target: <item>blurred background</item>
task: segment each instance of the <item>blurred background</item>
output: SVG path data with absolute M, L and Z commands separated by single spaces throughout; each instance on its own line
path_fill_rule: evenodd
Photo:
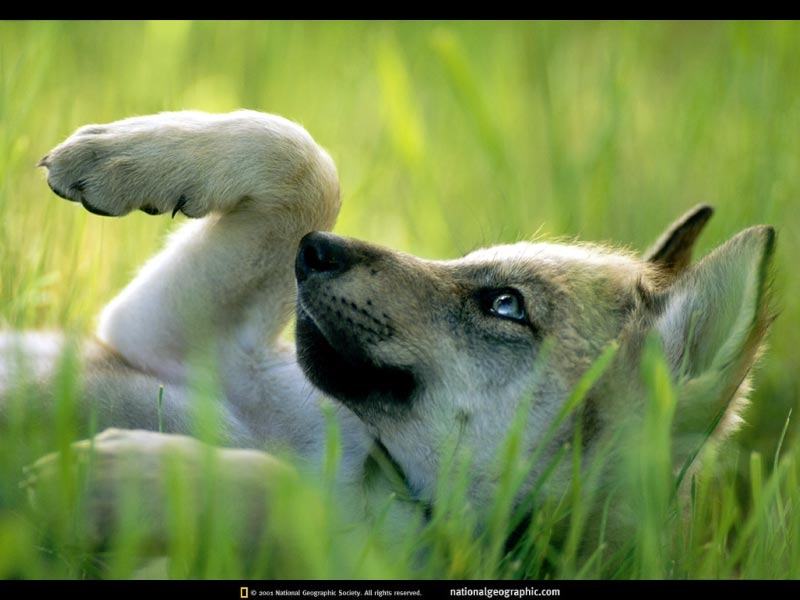
M 753 405 L 738 443 L 748 451 L 774 452 L 789 409 L 798 404 L 800 280 L 792 273 L 800 239 L 800 23 L 537 23 L 69 22 L 0 22 L 0 327 L 91 330 L 97 310 L 118 291 L 179 221 L 136 214 L 119 220 L 98 218 L 51 194 L 37 160 L 80 125 L 166 110 L 227 111 L 242 107 L 280 114 L 302 123 L 338 162 L 344 205 L 335 230 L 430 258 L 454 257 L 482 245 L 541 236 L 562 236 L 615 243 L 643 251 L 674 218 L 699 201 L 713 204 L 718 211 L 698 244 L 701 255 L 750 224 L 769 223 L 778 227 L 775 287 L 781 313 L 770 335 L 770 348 L 757 373 Z M 795 418 L 788 436 L 798 437 Z

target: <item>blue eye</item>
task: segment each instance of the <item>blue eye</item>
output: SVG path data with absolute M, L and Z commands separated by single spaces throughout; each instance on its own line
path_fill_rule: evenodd
M 490 307 L 490 313 L 499 317 L 524 322 L 526 318 L 523 301 L 517 292 L 508 291 L 504 291 L 493 297 Z

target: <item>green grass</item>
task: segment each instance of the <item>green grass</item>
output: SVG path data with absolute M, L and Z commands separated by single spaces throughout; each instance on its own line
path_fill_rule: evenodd
M 800 577 L 800 465 L 797 419 L 787 419 L 799 402 L 795 350 L 800 344 L 800 279 L 792 276 L 792 257 L 800 252 L 800 105 L 800 23 L 118 23 L 0 22 L 0 326 L 13 329 L 59 327 L 78 333 L 90 331 L 97 312 L 159 246 L 172 222 L 138 214 L 118 220 L 96 218 L 53 196 L 34 164 L 46 151 L 82 124 L 183 107 L 219 112 L 244 107 L 278 113 L 302 123 L 338 162 L 344 203 L 336 231 L 429 257 L 452 257 L 482 245 L 542 235 L 613 241 L 644 250 L 672 219 L 697 202 L 711 202 L 718 210 L 700 241 L 702 254 L 748 225 L 767 222 L 778 226 L 775 287 L 780 309 L 767 353 L 757 372 L 747 426 L 690 487 L 688 517 L 675 514 L 670 475 L 664 471 L 664 418 L 645 421 L 655 445 L 639 444 L 622 490 L 639 517 L 629 547 L 616 557 L 579 547 L 588 522 L 587 481 L 577 481 L 564 497 L 543 501 L 520 548 L 507 555 L 499 541 L 515 519 L 505 501 L 521 467 L 514 457 L 487 531 L 475 537 L 467 526 L 476 518 L 459 494 L 458 478 L 444 491 L 431 525 L 389 544 L 364 525 L 347 526 L 323 487 L 304 481 L 288 484 L 276 502 L 276 521 L 260 554 L 247 562 L 237 557 L 236 535 L 226 527 L 225 498 L 209 494 L 199 520 L 180 498 L 188 494 L 176 477 L 170 523 L 177 531 L 169 569 L 172 576 L 280 577 Z M 19 398 L 20 416 L 10 431 L 0 432 L 0 577 L 128 577 L 137 567 L 136 502 L 131 500 L 120 536 L 102 553 L 89 552 L 79 542 L 82 525 L 68 509 L 81 499 L 76 480 L 65 476 L 63 510 L 48 528 L 36 520 L 20 487 L 21 468 L 47 451 L 66 447 L 77 431 L 71 407 L 76 372 L 67 363 L 60 381 L 58 417 L 48 426 L 24 417 L 24 395 Z M 671 397 L 663 381 L 652 388 L 655 410 Z M 565 449 L 561 460 L 579 462 L 574 449 Z

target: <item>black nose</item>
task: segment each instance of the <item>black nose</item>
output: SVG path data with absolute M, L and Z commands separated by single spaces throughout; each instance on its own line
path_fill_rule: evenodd
M 348 246 L 347 241 L 333 234 L 320 232 L 312 232 L 307 234 L 301 239 L 295 262 L 295 273 L 298 282 L 302 282 L 309 277 L 318 274 L 335 274 L 347 270 L 354 262 L 355 254 Z

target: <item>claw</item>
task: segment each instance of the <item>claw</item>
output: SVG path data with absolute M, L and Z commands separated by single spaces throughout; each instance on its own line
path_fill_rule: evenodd
M 179 211 L 184 207 L 188 200 L 185 195 L 181 195 L 175 207 L 172 212 L 172 218 L 174 218 L 178 211 Z

